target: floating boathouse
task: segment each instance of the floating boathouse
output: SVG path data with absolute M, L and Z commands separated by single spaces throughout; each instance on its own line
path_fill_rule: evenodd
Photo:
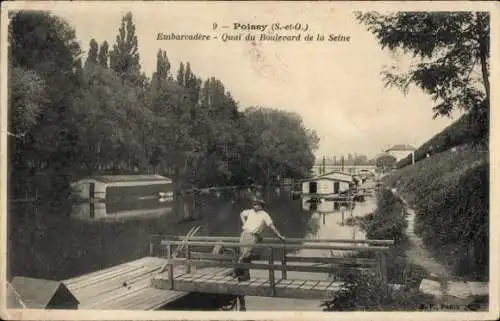
M 71 184 L 75 195 L 84 200 L 95 200 L 111 202 L 115 202 L 151 198 L 160 198 L 169 200 L 173 199 L 173 191 L 174 187 L 171 179 L 160 175 L 109 175 L 107 176 L 94 176 L 81 179 Z
M 302 196 L 330 196 L 338 194 L 347 191 L 354 182 L 353 176 L 347 173 L 339 172 L 335 171 L 319 176 L 307 179 L 302 182 Z

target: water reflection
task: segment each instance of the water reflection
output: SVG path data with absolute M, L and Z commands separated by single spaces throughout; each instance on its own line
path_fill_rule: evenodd
M 188 195 L 174 203 L 148 199 L 116 203 L 85 203 L 76 205 L 70 210 L 48 206 L 40 207 L 36 217 L 29 211 L 20 207 L 9 206 L 9 269 L 9 276 L 20 275 L 58 280 L 78 275 L 136 259 L 148 255 L 148 241 L 151 234 L 163 234 L 184 235 L 194 226 L 202 226 L 197 235 L 226 236 L 238 236 L 241 232 L 240 214 L 242 210 L 250 207 L 254 190 L 225 191 L 218 193 L 201 193 L 193 197 Z M 343 224 L 351 215 L 359 216 L 372 212 L 375 202 L 369 197 L 365 203 L 357 203 L 351 214 L 350 210 L 342 210 L 334 204 L 326 202 L 317 208 L 303 210 L 303 199 L 294 199 L 292 190 L 284 188 L 279 190 L 273 189 L 262 194 L 267 200 L 266 209 L 270 214 L 281 233 L 290 238 L 365 238 L 362 232 L 356 227 Z M 272 231 L 266 231 L 264 236 L 273 236 Z M 308 252 L 300 252 L 296 255 L 308 255 Z
M 348 218 L 361 217 L 371 213 L 376 207 L 376 201 L 375 197 L 367 197 L 365 201 L 360 203 L 342 203 L 330 201 L 325 201 L 318 203 L 311 203 L 310 209 L 311 217 L 308 225 L 311 232 L 308 237 L 312 239 L 339 239 L 362 240 L 366 239 L 365 232 L 355 225 L 350 225 L 346 224 Z M 300 250 L 297 255 L 306 256 L 315 256 L 344 255 L 346 252 L 336 251 L 330 252 L 322 250 Z M 346 245 L 340 243 L 336 245 Z
M 104 221 L 113 221 L 120 220 L 162 216 L 163 215 L 171 213 L 173 209 L 172 202 L 160 199 L 156 200 L 143 199 L 132 202 L 118 202 L 114 203 L 106 202 L 92 202 L 76 204 L 73 207 L 71 215 L 74 218 L 89 221 L 103 220 Z

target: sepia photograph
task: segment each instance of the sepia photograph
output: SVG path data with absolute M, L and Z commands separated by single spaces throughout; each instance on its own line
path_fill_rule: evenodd
M 179 319 L 350 319 L 362 311 L 360 318 L 412 317 L 411 312 L 425 312 L 418 318 L 498 319 L 498 225 L 490 214 L 495 212 L 495 173 L 493 111 L 497 66 L 489 57 L 498 57 L 498 5 L 493 2 L 437 2 L 433 5 L 414 2 L 329 2 L 233 1 L 97 2 L 11 2 L 2 4 L 1 53 L 1 244 L 0 311 L 3 320 Z

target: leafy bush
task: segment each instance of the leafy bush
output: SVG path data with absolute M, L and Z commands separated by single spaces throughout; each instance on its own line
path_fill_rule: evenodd
M 371 213 L 363 217 L 357 218 L 355 223 L 366 231 L 367 238 L 372 239 L 387 239 L 394 240 L 395 245 L 391 250 L 387 252 L 387 273 L 389 282 L 394 282 L 418 286 L 427 273 L 419 267 L 407 262 L 405 251 L 407 247 L 407 238 L 405 232 L 408 224 L 406 219 L 407 215 L 406 208 L 401 199 L 394 195 L 390 190 L 384 188 L 377 191 L 377 208 L 374 213 Z
M 405 233 L 404 231 L 407 226 L 406 217 L 407 214 L 403 204 L 390 190 L 384 188 L 377 191 L 377 199 L 378 201 L 377 208 L 374 212 L 367 215 L 361 220 L 364 222 L 359 225 L 366 230 L 367 239 L 390 239 L 395 241 L 395 244 L 399 244 L 406 240 Z
M 418 292 L 418 288 L 407 286 L 393 287 L 380 281 L 372 274 L 358 272 L 350 274 L 346 280 L 341 290 L 334 293 L 332 298 L 322 303 L 323 311 L 358 311 L 360 310 L 369 311 L 419 310 L 422 306 L 432 302 L 432 298 Z

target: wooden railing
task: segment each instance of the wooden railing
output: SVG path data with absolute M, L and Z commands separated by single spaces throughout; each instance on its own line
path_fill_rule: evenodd
M 348 269 L 372 269 L 383 282 L 387 282 L 387 270 L 386 266 L 387 252 L 395 242 L 391 240 L 357 240 L 335 239 L 302 239 L 294 238 L 288 239 L 284 242 L 271 238 L 264 238 L 260 243 L 254 244 L 239 243 L 239 237 L 228 237 L 200 236 L 187 238 L 183 236 L 169 236 L 150 243 L 150 255 L 166 257 L 167 261 L 166 265 L 170 288 L 174 289 L 174 267 L 180 265 L 185 266 L 187 273 L 191 273 L 192 267 L 202 267 L 213 266 L 231 268 L 238 268 L 262 270 L 268 270 L 270 286 L 274 292 L 276 281 L 275 271 L 281 271 L 281 279 L 287 279 L 287 272 L 291 271 L 315 273 L 334 273 L 340 265 Z M 235 249 L 247 246 L 260 249 L 267 249 L 267 255 L 256 260 L 252 263 L 238 263 L 237 251 L 227 254 L 216 253 L 210 250 L 218 248 Z M 299 256 L 288 253 L 302 249 L 348 252 L 349 256 Z M 365 253 L 364 257 L 356 257 L 356 253 Z M 268 262 L 262 264 L 263 259 Z

